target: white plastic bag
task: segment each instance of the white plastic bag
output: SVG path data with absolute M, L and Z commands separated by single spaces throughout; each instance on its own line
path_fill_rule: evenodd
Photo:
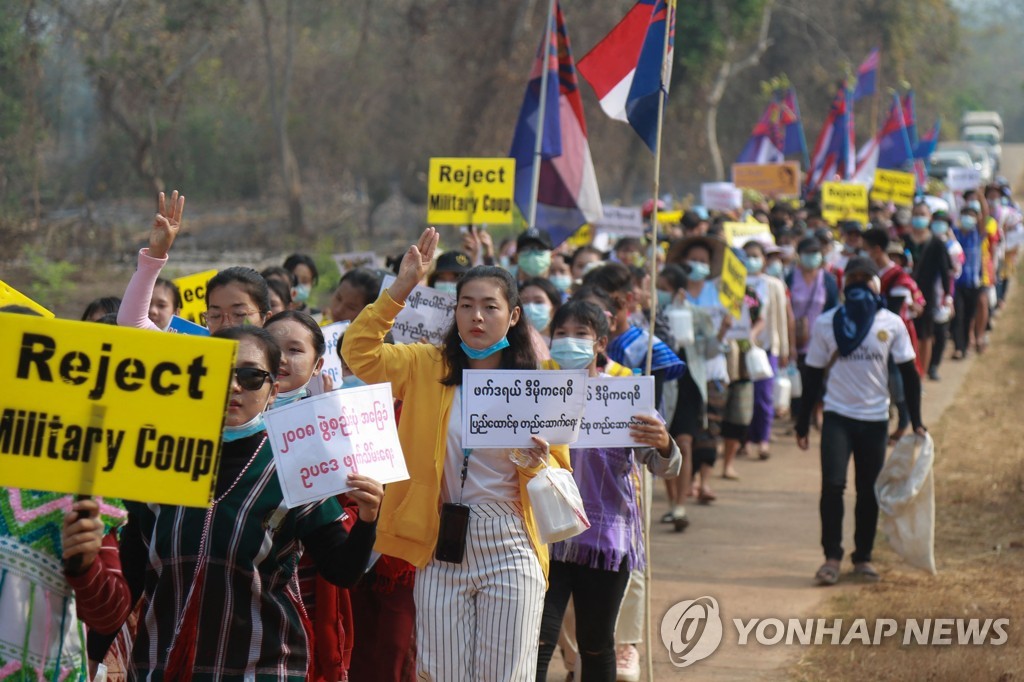
M 777 414 L 784 414 L 790 411 L 792 383 L 787 373 L 782 373 L 775 379 L 773 390 L 773 402 L 774 408 Z
M 881 514 L 881 529 L 888 536 L 891 547 L 909 564 L 935 574 L 934 541 L 935 512 L 933 467 L 934 459 L 934 443 L 929 433 L 921 438 L 911 433 L 900 440 L 884 465 L 875 483 L 875 489 Z
M 553 543 L 576 536 L 589 528 L 590 524 L 585 512 L 582 499 L 574 478 L 568 470 L 558 468 L 544 467 L 527 483 L 527 491 L 533 511 L 541 541 L 545 543 Z
M 791 362 L 788 366 L 787 371 L 791 384 L 790 396 L 795 399 L 802 397 L 802 376 L 795 362 Z
M 692 346 L 695 342 L 695 335 L 693 323 L 693 316 L 691 311 L 685 308 L 677 306 L 667 307 L 666 314 L 670 330 L 675 339 L 677 346 L 684 347 Z
M 766 351 L 755 345 L 751 345 L 750 349 L 745 354 L 745 361 L 749 377 L 751 381 L 760 381 L 772 378 L 774 374 Z

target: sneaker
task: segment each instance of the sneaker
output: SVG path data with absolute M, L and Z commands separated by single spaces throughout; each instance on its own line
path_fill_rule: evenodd
M 629 644 L 616 647 L 616 678 L 617 682 L 639 682 L 641 674 L 640 667 L 640 656 L 636 646 Z
M 930 367 L 927 372 L 928 378 L 932 381 L 941 381 L 936 367 Z

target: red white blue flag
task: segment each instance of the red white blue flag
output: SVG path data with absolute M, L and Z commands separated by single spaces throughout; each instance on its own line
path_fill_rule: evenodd
M 513 139 L 510 156 L 516 159 L 515 201 L 524 216 L 529 216 L 537 129 L 542 129 L 541 164 L 535 224 L 530 226 L 548 230 L 555 246 L 563 242 L 585 223 L 594 223 L 602 217 L 602 206 L 589 146 L 578 81 L 570 44 L 560 7 L 556 2 L 554 15 L 542 41 L 530 76 Z M 545 67 L 548 71 L 547 90 L 541 94 L 542 74 Z M 545 98 L 544 122 L 540 125 L 539 116 L 541 97 Z
M 877 85 L 877 75 L 880 64 L 880 49 L 874 47 L 859 67 L 857 73 L 857 84 L 853 96 L 853 101 L 855 102 L 863 97 L 869 96 L 875 93 Z
M 807 193 L 817 190 L 823 182 L 837 179 L 844 180 L 852 177 L 855 170 L 854 128 L 851 98 L 847 87 L 844 82 L 838 90 L 814 148 L 805 188 Z
M 581 59 L 579 66 L 581 73 L 594 90 L 605 113 L 612 118 L 629 123 L 653 152 L 656 144 L 659 97 L 667 96 L 671 73 L 674 42 L 675 3 L 664 0 L 639 0 L 605 38 Z M 670 31 L 667 55 L 665 49 L 665 30 Z

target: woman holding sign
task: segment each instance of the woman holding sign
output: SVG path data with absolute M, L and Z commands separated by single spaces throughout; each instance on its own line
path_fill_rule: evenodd
M 576 615 L 576 635 L 584 680 L 616 680 L 615 630 L 619 611 L 631 571 L 644 569 L 645 560 L 642 532 L 642 522 L 634 471 L 637 460 L 654 474 L 668 478 L 678 477 L 682 462 L 680 450 L 661 421 L 650 415 L 635 415 L 630 430 L 638 448 L 584 448 L 571 451 L 574 478 L 579 486 L 591 527 L 579 535 L 551 546 L 551 566 L 541 628 L 537 680 L 545 680 L 570 595 L 573 599 Z M 552 322 L 552 369 L 587 369 L 591 377 L 608 376 L 632 377 L 631 370 L 611 361 L 603 374 L 597 368 L 598 356 L 606 350 L 610 333 L 608 319 L 599 305 L 576 299 L 559 308 Z
M 134 667 L 139 678 L 181 680 L 208 678 L 306 680 L 311 666 L 305 611 L 293 588 L 297 558 L 304 551 L 311 555 L 319 573 L 335 585 L 350 586 L 363 574 L 374 541 L 376 519 L 383 492 L 379 484 L 363 476 L 350 475 L 351 497 L 358 505 L 358 519 L 349 532 L 344 529 L 346 515 L 334 497 L 290 509 L 285 505 L 262 415 L 275 399 L 282 352 L 268 331 L 254 327 L 236 327 L 218 332 L 215 336 L 239 341 L 228 407 L 214 502 L 208 509 L 128 502 L 129 520 L 120 540 L 120 567 L 96 560 L 98 543 L 76 542 L 64 556 L 81 555 L 83 575 L 78 587 L 82 620 L 102 633 L 120 627 L 141 595 L 145 598 L 133 649 Z M 113 594 L 129 597 L 99 600 L 97 594 Z M 114 619 L 113 603 L 121 607 Z
M 391 382 L 393 393 L 406 406 L 398 428 L 411 480 L 389 485 L 378 531 L 377 552 L 404 559 L 418 567 L 415 589 L 419 675 L 441 681 L 490 679 L 533 681 L 547 570 L 547 547 L 540 543 L 525 485 L 551 455 L 567 464 L 566 450 L 535 437 L 536 446 L 525 452 L 527 467 L 512 463 L 508 449 L 462 449 L 462 387 L 464 369 L 536 370 L 537 366 L 513 278 L 503 269 L 485 266 L 473 268 L 459 281 L 454 323 L 441 348 L 426 344 L 385 345 L 384 339 L 409 294 L 427 272 L 439 239 L 435 228 L 428 228 L 403 257 L 397 280 L 345 331 L 343 354 L 353 373 L 369 383 Z

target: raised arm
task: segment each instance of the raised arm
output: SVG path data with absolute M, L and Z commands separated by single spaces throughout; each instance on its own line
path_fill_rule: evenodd
M 168 253 L 180 229 L 185 201 L 185 197 L 174 190 L 168 206 L 164 193 L 159 194 L 158 209 L 149 238 L 149 246 L 140 250 L 138 257 L 138 266 L 129 283 L 118 312 L 118 325 L 153 330 L 161 330 L 148 318 L 154 285 L 168 259 Z

